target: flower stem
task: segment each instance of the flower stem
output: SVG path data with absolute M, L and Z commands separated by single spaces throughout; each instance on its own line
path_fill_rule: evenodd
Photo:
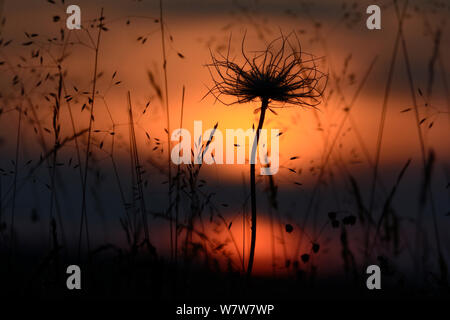
M 263 126 L 265 115 L 269 103 L 268 99 L 264 98 L 263 97 L 261 107 L 261 112 L 258 126 L 256 132 L 255 138 L 253 142 L 251 157 L 250 166 L 250 173 L 251 195 L 251 208 L 252 212 L 251 219 L 252 224 L 251 227 L 251 245 L 250 249 L 248 265 L 247 270 L 247 276 L 250 277 L 252 271 L 254 258 L 256 239 L 256 222 L 257 218 L 256 211 L 256 184 L 255 173 L 256 153 L 260 135 L 260 131 Z

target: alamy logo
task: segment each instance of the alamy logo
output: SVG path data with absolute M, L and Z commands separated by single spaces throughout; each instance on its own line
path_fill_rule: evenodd
M 170 140 L 179 142 L 171 149 L 171 158 L 173 163 L 177 165 L 182 164 L 199 164 L 203 163 L 210 164 L 246 164 L 246 139 L 248 138 L 248 144 L 249 148 L 248 153 L 250 164 L 256 164 L 259 159 L 261 166 L 260 175 L 273 175 L 277 173 L 279 168 L 279 139 L 280 133 L 278 129 L 270 129 L 270 157 L 268 153 L 268 133 L 266 129 L 261 129 L 259 133 L 259 142 L 257 147 L 255 140 L 256 132 L 253 128 L 245 131 L 242 129 L 226 129 L 225 136 L 225 150 L 226 154 L 224 158 L 224 134 L 216 127 L 209 129 L 202 133 L 202 121 L 194 121 L 194 150 L 191 149 L 192 143 L 192 137 L 190 132 L 186 129 L 180 128 L 173 131 Z M 235 150 L 236 152 L 236 163 L 235 160 Z M 259 152 L 257 157 L 257 149 Z
M 380 30 L 381 28 L 381 10 L 379 6 L 377 5 L 371 5 L 367 7 L 366 13 L 371 15 L 367 18 L 366 23 L 366 25 L 369 30 L 373 30 L 375 29 Z
M 69 275 L 66 281 L 66 285 L 69 290 L 73 290 L 75 289 L 80 290 L 81 288 L 81 270 L 79 266 L 75 265 L 71 265 L 67 267 L 66 272 Z

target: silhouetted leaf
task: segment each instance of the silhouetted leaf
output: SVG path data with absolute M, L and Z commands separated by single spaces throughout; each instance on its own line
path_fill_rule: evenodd
M 356 216 L 352 215 L 345 217 L 342 221 L 344 225 L 354 225 L 356 222 Z
M 301 258 L 304 263 L 307 263 L 308 262 L 310 257 L 309 254 L 305 254 L 301 255 Z
M 314 253 L 318 253 L 319 249 L 320 249 L 320 245 L 316 243 L 314 243 L 313 242 L 312 249 Z
M 329 212 L 328 215 L 329 219 L 334 220 L 335 220 L 337 215 L 336 212 Z

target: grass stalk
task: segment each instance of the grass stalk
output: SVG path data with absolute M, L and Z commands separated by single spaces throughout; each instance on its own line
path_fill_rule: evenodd
M 129 90 L 127 96 L 129 117 L 130 129 L 130 138 L 131 142 L 130 146 L 133 162 L 134 160 L 133 166 L 135 171 L 136 181 L 137 190 L 140 203 L 140 207 L 142 223 L 144 231 L 144 242 L 147 246 L 148 250 L 150 248 L 149 231 L 148 229 L 147 214 L 145 199 L 143 192 L 142 168 L 140 163 L 136 140 L 133 116 L 131 100 L 130 92 Z
M 406 0 L 400 18 L 399 16 L 398 29 L 393 50 L 387 78 L 379 124 L 377 139 L 375 161 L 373 169 L 371 189 L 370 194 L 369 210 L 368 213 L 370 218 L 373 213 L 373 209 L 375 202 L 375 195 L 379 170 L 379 166 L 381 155 L 382 142 L 384 133 L 385 122 L 386 118 L 388 101 L 389 101 L 390 94 L 397 55 L 400 42 L 403 22 L 408 4 Z M 368 223 L 365 233 L 365 259 L 368 260 L 370 236 L 370 226 Z

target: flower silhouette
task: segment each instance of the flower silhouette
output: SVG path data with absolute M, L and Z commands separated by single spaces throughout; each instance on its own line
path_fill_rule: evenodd
M 251 203 L 252 214 L 251 219 L 251 243 L 246 276 L 251 277 L 255 250 L 256 238 L 256 184 L 255 169 L 256 151 L 259 141 L 260 131 L 263 127 L 266 112 L 271 102 L 306 107 L 315 107 L 320 103 L 328 76 L 318 70 L 316 63 L 318 59 L 311 55 L 302 52 L 300 42 L 295 33 L 286 36 L 282 35 L 268 44 L 265 50 L 253 52 L 252 58 L 247 55 L 244 48 L 245 36 L 242 41 L 241 51 L 244 62 L 240 65 L 231 60 L 229 55 L 230 45 L 226 56 L 222 55 L 218 58 L 211 53 L 212 62 L 208 65 L 214 84 L 207 94 L 211 94 L 219 101 L 226 105 L 245 103 L 253 101 L 261 101 L 259 122 L 253 142 L 250 165 Z M 222 96 L 232 96 L 231 102 L 223 101 Z M 215 77 L 212 71 L 216 71 Z

